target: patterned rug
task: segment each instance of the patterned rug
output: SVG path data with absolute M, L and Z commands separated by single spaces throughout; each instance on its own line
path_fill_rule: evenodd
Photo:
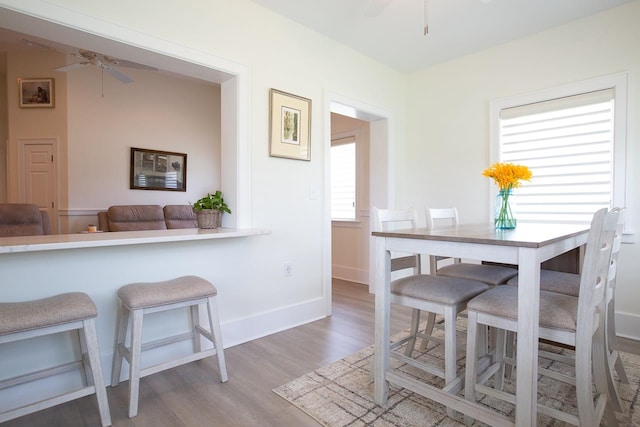
M 356 426 L 409 426 L 463 426 L 462 417 L 455 419 L 447 417 L 444 406 L 400 387 L 390 386 L 388 402 L 382 407 L 373 402 L 373 380 L 370 370 L 372 365 L 373 345 L 358 352 L 276 388 L 273 391 L 315 419 L 321 424 L 329 427 Z M 640 411 L 634 411 L 640 395 L 640 356 L 622 352 L 622 357 L 630 383 L 619 387 L 624 406 L 630 409 L 624 414 L 617 414 L 621 426 L 640 426 Z M 575 388 L 543 376 L 538 385 L 539 402 L 577 413 L 575 406 Z M 442 380 L 391 358 L 392 367 L 442 388 Z M 480 401 L 506 415 L 515 416 L 514 405 L 485 397 Z M 419 358 L 429 358 L 431 362 L 442 362 L 441 346 L 430 344 L 425 353 L 421 354 Z M 540 366 L 563 372 L 572 372 L 572 367 L 556 361 L 541 359 Z M 565 426 L 562 422 L 539 414 L 538 426 Z M 511 392 L 514 388 L 513 381 L 507 380 L 504 388 Z M 556 352 L 570 352 L 545 345 L 545 350 Z M 458 366 L 464 365 L 464 353 L 459 353 Z M 464 348 L 462 339 L 458 348 Z M 485 424 L 475 423 L 479 427 Z

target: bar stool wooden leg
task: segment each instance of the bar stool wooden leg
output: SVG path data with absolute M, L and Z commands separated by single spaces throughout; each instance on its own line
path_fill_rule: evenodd
M 105 384 L 101 366 L 101 360 L 97 338 L 97 334 L 94 319 L 85 319 L 83 323 L 82 335 L 84 335 L 84 340 L 86 344 L 88 357 L 91 370 L 92 383 L 94 384 L 97 401 L 102 424 L 104 426 L 111 426 L 111 421 Z
M 116 387 L 120 382 L 122 363 L 124 356 L 124 352 L 126 351 L 125 342 L 129 318 L 129 312 L 123 304 L 119 304 L 116 324 L 116 341 L 114 349 L 112 368 L 111 386 Z
M 143 310 L 134 310 L 132 318 L 132 328 L 130 354 L 129 387 L 129 417 L 131 418 L 136 416 L 138 412 L 138 402 L 141 364 L 142 342 Z
M 227 382 L 228 378 L 223 348 L 222 338 L 217 306 L 215 297 L 209 297 L 207 301 L 207 306 L 209 314 L 209 324 L 212 335 L 212 340 L 216 350 L 216 354 L 221 382 Z

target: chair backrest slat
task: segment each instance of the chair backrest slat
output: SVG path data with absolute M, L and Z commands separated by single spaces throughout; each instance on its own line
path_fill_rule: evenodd
M 405 228 L 415 228 L 417 220 L 417 212 L 414 208 L 402 209 L 381 209 L 373 206 L 373 226 L 376 231 L 387 231 Z M 393 257 L 391 261 L 391 272 L 412 268 L 414 274 L 419 274 L 421 270 L 419 255 L 402 255 Z
M 433 228 L 439 225 L 458 225 L 459 219 L 457 209 L 454 207 L 447 208 L 425 208 L 426 224 L 427 228 Z

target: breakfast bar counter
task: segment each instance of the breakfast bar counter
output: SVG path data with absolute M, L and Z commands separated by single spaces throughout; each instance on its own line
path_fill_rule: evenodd
M 232 238 L 269 234 L 268 230 L 252 229 L 235 229 L 227 228 L 205 229 L 190 229 L 151 230 L 145 231 L 107 232 L 31 236 L 9 237 L 0 237 L 0 254 L 20 252 L 29 252 L 84 248 L 115 246 L 170 242 L 205 240 Z
M 106 378 L 110 378 L 118 302 L 116 293 L 119 288 L 129 283 L 162 281 L 188 275 L 200 276 L 214 284 L 218 290 L 220 315 L 224 347 L 228 347 L 252 339 L 247 330 L 256 335 L 255 318 L 245 307 L 247 289 L 254 289 L 254 274 L 259 274 L 259 264 L 247 270 L 247 260 L 261 251 L 265 244 L 259 237 L 271 234 L 268 230 L 219 228 L 210 230 L 196 229 L 92 233 L 0 238 L 0 302 L 15 302 L 39 299 L 67 292 L 86 292 L 96 304 L 98 311 L 96 325 L 103 370 Z M 32 370 L 65 363 L 69 360 L 70 336 L 53 339 L 43 337 L 2 345 L 1 379 Z M 56 391 L 76 385 L 82 379 L 73 372 L 68 372 L 50 379 L 48 383 L 21 386 L 17 388 L 0 390 L 0 413 L 5 405 L 10 406 L 51 390 Z M 159 339 L 188 331 L 190 327 L 182 312 L 157 314 L 145 321 L 145 339 Z M 191 349 L 189 340 L 149 351 L 147 363 L 158 363 Z

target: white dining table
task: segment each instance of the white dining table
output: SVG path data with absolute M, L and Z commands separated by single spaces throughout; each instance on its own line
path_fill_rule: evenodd
M 589 229 L 588 225 L 535 224 L 523 223 L 510 230 L 497 230 L 490 224 L 468 224 L 434 229 L 420 228 L 373 232 L 376 248 L 375 299 L 375 327 L 374 398 L 376 403 L 382 405 L 387 401 L 389 382 L 422 394 L 438 402 L 491 425 L 514 425 L 513 421 L 500 417 L 483 405 L 467 401 L 455 393 L 449 393 L 402 378 L 389 369 L 390 365 L 390 265 L 391 253 L 414 253 L 426 255 L 436 255 L 517 265 L 519 270 L 518 289 L 518 317 L 516 405 L 515 426 L 536 426 L 536 415 L 538 363 L 540 264 L 545 261 L 585 244 Z

